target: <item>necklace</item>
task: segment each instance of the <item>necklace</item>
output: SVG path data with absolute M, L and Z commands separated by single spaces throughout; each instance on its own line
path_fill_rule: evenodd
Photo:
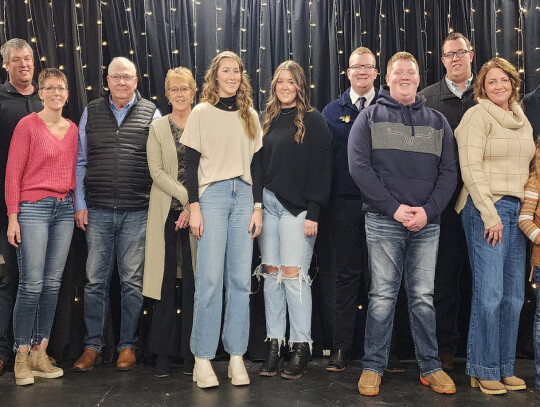
M 236 101 L 231 105 L 230 106 L 220 100 L 218 102 L 222 104 L 222 105 L 226 107 L 230 110 L 232 110 L 235 105 L 236 105 Z
M 42 118 L 43 123 L 47 126 L 51 126 L 49 127 L 54 128 L 62 119 L 62 117 L 61 117 L 55 122 L 48 122 L 43 119 Z

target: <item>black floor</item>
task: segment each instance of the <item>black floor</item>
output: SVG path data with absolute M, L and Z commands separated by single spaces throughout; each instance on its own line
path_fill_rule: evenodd
M 540 406 L 540 391 L 534 391 L 534 366 L 532 360 L 517 360 L 516 374 L 525 379 L 529 387 L 526 391 L 512 392 L 503 396 L 488 396 L 469 386 L 468 376 L 464 375 L 464 362 L 458 363 L 452 376 L 457 386 L 457 394 L 453 396 L 438 395 L 420 383 L 416 364 L 412 362 L 405 363 L 406 370 L 405 374 L 386 374 L 383 379 L 380 395 L 374 398 L 361 396 L 358 392 L 357 383 L 360 373 L 360 362 L 356 361 L 342 373 L 325 373 L 326 359 L 316 359 L 310 362 L 309 370 L 303 378 L 293 381 L 286 380 L 279 377 L 263 378 L 257 375 L 258 364 L 246 362 L 252 382 L 250 386 L 234 387 L 227 378 L 227 362 L 215 362 L 214 367 L 221 384 L 218 388 L 203 390 L 196 387 L 190 376 L 183 375 L 180 369 L 175 369 L 169 379 L 155 379 L 152 365 L 138 365 L 132 372 L 116 372 L 113 365 L 102 365 L 87 373 L 74 373 L 69 370 L 71 364 L 61 364 L 65 369 L 65 377 L 58 379 L 37 379 L 34 385 L 22 387 L 16 386 L 12 370 L 0 378 L 0 407 L 21 406 L 25 407 L 102 406 L 258 406 L 349 406 L 353 405 L 372 406 L 460 406 L 513 406 Z

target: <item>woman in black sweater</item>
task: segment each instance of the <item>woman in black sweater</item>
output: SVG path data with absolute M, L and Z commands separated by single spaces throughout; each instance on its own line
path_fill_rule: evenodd
M 273 77 L 263 125 L 264 136 L 262 154 L 263 182 L 263 227 L 259 239 L 262 261 L 260 273 L 265 279 L 264 290 L 268 348 L 267 358 L 259 370 L 260 376 L 275 376 L 282 360 L 281 347 L 285 340 L 286 324 L 286 311 L 288 306 L 290 326 L 289 344 L 293 350 L 293 355 L 281 375 L 285 378 L 294 379 L 301 377 L 306 368 L 311 352 L 311 314 L 312 310 L 311 283 L 308 273 L 317 232 L 320 209 L 329 199 L 331 180 L 331 140 L 329 130 L 321 114 L 310 105 L 308 89 L 303 69 L 294 61 L 284 61 L 277 69 Z

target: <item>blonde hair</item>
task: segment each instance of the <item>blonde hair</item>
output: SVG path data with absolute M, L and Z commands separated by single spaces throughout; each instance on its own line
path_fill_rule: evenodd
M 485 91 L 485 79 L 490 69 L 495 68 L 501 68 L 508 76 L 512 86 L 512 92 L 507 103 L 511 104 L 514 100 L 519 103 L 519 92 L 521 84 L 521 80 L 519 74 L 514 66 L 504 58 L 495 57 L 485 63 L 478 74 L 474 84 L 474 97 L 477 102 L 479 98 L 487 99 L 487 95 Z
M 294 139 L 298 144 L 302 143 L 305 133 L 305 127 L 303 120 L 306 112 L 314 110 L 309 101 L 309 93 L 305 76 L 304 71 L 300 65 L 292 60 L 288 60 L 283 62 L 279 65 L 274 73 L 273 78 L 271 83 L 270 94 L 266 107 L 266 113 L 263 125 L 263 134 L 267 133 L 273 121 L 277 119 L 280 113 L 281 107 L 281 103 L 276 94 L 276 86 L 279 75 L 284 70 L 289 71 L 297 91 L 296 98 L 296 111 L 294 119 L 294 123 L 297 129 Z
M 241 75 L 240 85 L 236 94 L 236 103 L 238 107 L 241 120 L 246 134 L 251 138 L 255 138 L 257 131 L 257 123 L 250 109 L 253 105 L 252 91 L 250 83 L 243 64 L 239 56 L 231 51 L 223 51 L 214 58 L 207 71 L 201 97 L 201 102 L 207 102 L 214 106 L 218 104 L 219 100 L 219 85 L 217 79 L 217 74 L 220 62 L 226 58 L 232 59 L 238 63 Z
M 376 58 L 372 51 L 369 48 L 361 46 L 361 47 L 356 48 L 351 54 L 349 57 L 349 61 L 351 57 L 355 55 L 360 55 L 367 54 L 371 55 L 375 63 L 374 64 L 376 63 Z
M 45 68 L 39 73 L 38 78 L 38 87 L 41 88 L 45 85 L 45 82 L 48 78 L 55 77 L 61 80 L 67 88 L 68 84 L 67 79 L 64 73 L 60 70 L 56 68 Z
M 387 73 L 390 73 L 392 69 L 392 66 L 397 60 L 413 61 L 417 68 L 417 72 L 419 73 L 419 65 L 415 57 L 411 54 L 408 52 L 402 51 L 394 54 L 389 60 L 387 66 Z
M 190 89 L 194 95 L 196 92 L 196 83 L 192 73 L 188 68 L 182 67 L 177 67 L 173 69 L 169 69 L 165 78 L 165 95 L 168 99 L 171 86 L 171 82 L 176 79 L 183 80 L 187 82 Z

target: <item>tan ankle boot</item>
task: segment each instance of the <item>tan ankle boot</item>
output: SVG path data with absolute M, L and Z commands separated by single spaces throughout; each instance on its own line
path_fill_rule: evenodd
M 195 356 L 195 362 L 193 372 L 193 381 L 196 382 L 198 387 L 201 388 L 215 387 L 219 385 L 219 383 L 211 364 L 210 360 L 204 359 L 199 358 Z
M 45 349 L 41 348 L 37 350 L 31 350 L 30 355 L 30 363 L 33 375 L 37 377 L 50 378 L 57 378 L 63 376 L 63 371 L 61 368 L 55 367 L 52 365 L 46 353 Z
M 250 380 L 248 374 L 245 367 L 242 355 L 231 355 L 229 364 L 228 369 L 228 377 L 232 379 L 231 383 L 236 386 L 243 385 L 250 385 Z
M 26 352 L 17 352 L 16 356 L 14 368 L 14 372 L 17 385 L 28 385 L 34 383 L 34 375 L 33 377 L 30 361 L 30 355 Z
M 475 377 L 471 376 L 471 387 L 476 388 L 480 388 L 481 392 L 485 394 L 496 395 L 506 394 L 507 392 L 506 388 L 505 388 L 504 384 L 499 381 L 493 380 L 489 380 L 479 379 Z
M 526 389 L 526 385 L 525 381 L 515 376 L 510 376 L 512 377 L 502 377 L 502 382 L 506 389 L 515 391 L 518 390 L 522 390 Z

